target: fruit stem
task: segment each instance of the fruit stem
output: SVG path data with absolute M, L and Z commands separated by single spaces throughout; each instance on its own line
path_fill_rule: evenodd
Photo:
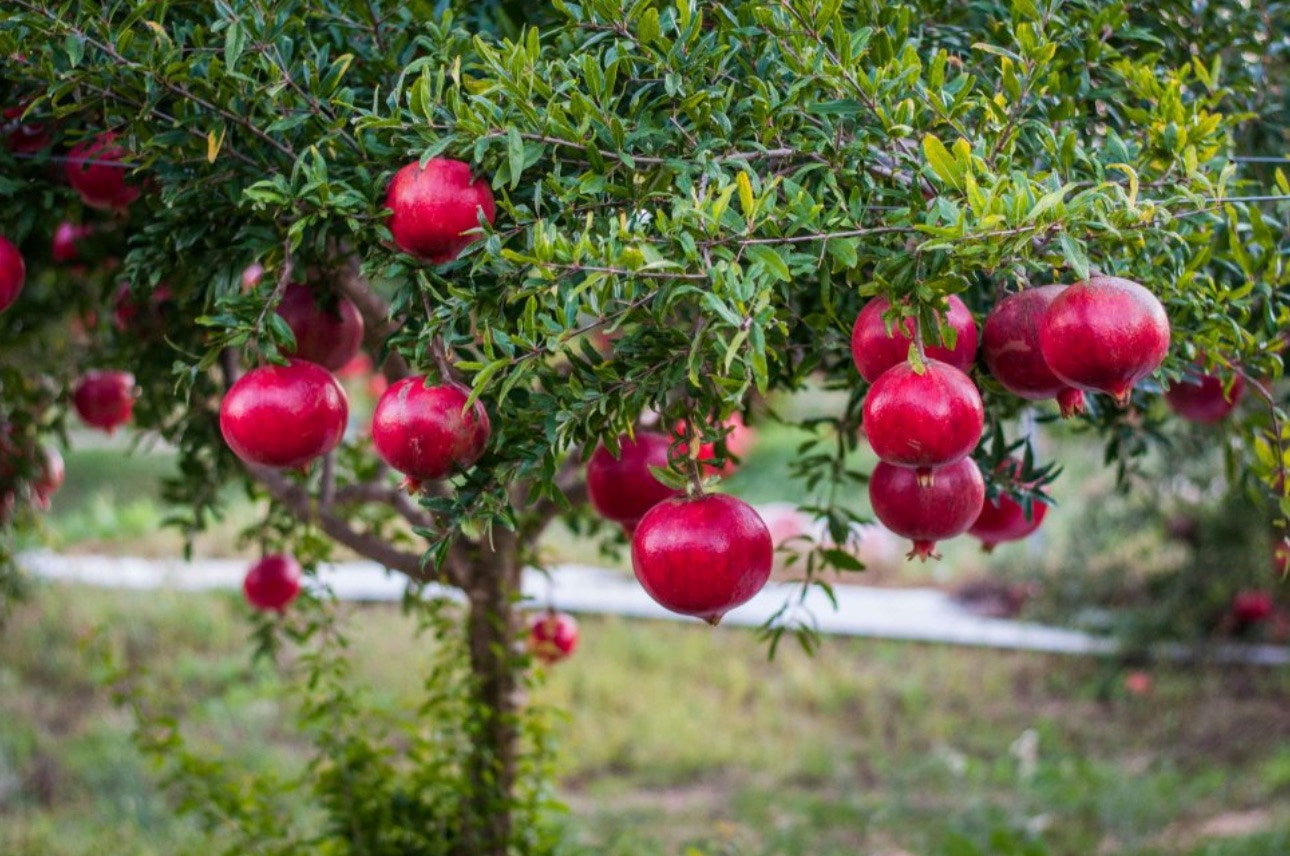
M 430 340 L 429 351 L 439 373 L 441 383 L 452 383 L 455 379 L 455 372 L 451 363 L 448 359 L 446 346 L 441 336 L 437 334 Z

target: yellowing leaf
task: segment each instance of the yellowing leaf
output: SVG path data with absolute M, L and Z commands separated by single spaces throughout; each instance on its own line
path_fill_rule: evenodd
M 736 180 L 741 207 L 750 224 L 753 219 L 755 212 L 754 208 L 755 202 L 750 180 L 747 173 L 741 171 L 738 175 Z
M 207 159 L 208 163 L 214 163 L 221 149 L 225 134 L 225 130 L 221 129 L 218 138 L 213 130 L 208 133 L 207 140 Z
M 931 134 L 926 134 L 923 140 L 923 149 L 926 160 L 933 171 L 939 178 L 957 188 L 960 182 L 960 174 L 959 167 L 954 158 L 939 139 Z

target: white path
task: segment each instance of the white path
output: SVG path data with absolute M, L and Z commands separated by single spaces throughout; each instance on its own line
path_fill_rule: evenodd
M 1070 654 L 1109 654 L 1116 650 L 1113 641 L 1080 632 L 1011 620 L 984 618 L 965 611 L 938 589 L 889 589 L 839 584 L 833 588 L 839 605 L 835 611 L 822 591 L 812 590 L 802 605 L 802 616 L 824 634 L 931 642 Z M 45 579 L 114 588 L 203 590 L 239 588 L 247 563 L 237 560 L 204 560 L 195 562 L 95 556 L 64 556 L 47 552 L 26 553 L 19 562 L 30 572 Z M 525 598 L 575 613 L 611 614 L 650 619 L 692 621 L 662 609 L 628 576 L 579 564 L 556 567 L 547 576 L 535 571 L 526 571 L 523 583 Z M 360 601 L 398 601 L 404 593 L 402 578 L 366 561 L 324 566 L 317 577 L 342 599 Z M 797 586 L 771 583 L 749 603 L 729 613 L 722 624 L 760 627 L 788 599 L 798 596 Z M 1206 648 L 1205 658 L 1275 665 L 1290 664 L 1290 649 L 1274 646 L 1228 645 Z M 1181 646 L 1164 646 L 1157 652 L 1168 659 L 1187 659 L 1195 653 Z M 453 597 L 453 590 L 443 589 L 437 593 Z

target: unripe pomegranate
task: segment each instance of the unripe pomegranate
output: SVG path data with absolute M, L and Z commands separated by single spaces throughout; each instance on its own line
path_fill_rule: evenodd
M 54 260 L 61 263 L 66 263 L 78 260 L 80 256 L 79 242 L 93 234 L 93 227 L 63 220 L 56 228 L 51 240 L 51 255 Z
M 773 546 L 769 530 L 753 508 L 737 498 L 717 493 L 693 498 L 674 497 L 658 503 L 642 517 L 631 539 L 632 566 L 639 582 L 656 602 L 674 612 L 698 617 L 716 625 L 727 611 L 748 601 L 766 584 L 772 570 Z
M 1188 378 L 1169 386 L 1165 393 L 1166 402 L 1175 413 L 1187 420 L 1203 424 L 1217 424 L 1228 416 L 1240 400 L 1244 387 L 1244 381 L 1240 374 L 1235 375 L 1229 392 L 1225 392 L 1223 379 L 1213 374 L 1201 373 L 1195 379 Z
M 604 444 L 598 445 L 588 464 L 586 484 L 590 501 L 595 510 L 603 517 L 632 529 L 651 508 L 663 500 L 679 495 L 677 491 L 658 481 L 650 471 L 649 467 L 668 468 L 670 439 L 660 433 L 637 430 L 634 439 L 624 434 L 618 440 L 620 452 L 616 459 Z
M 327 307 L 318 301 L 308 285 L 295 283 L 288 285 L 276 310 L 292 330 L 296 340 L 296 355 L 303 359 L 317 363 L 332 371 L 339 369 L 356 356 L 361 346 L 364 333 L 364 322 L 355 304 L 348 297 L 338 296 L 333 306 Z
M 1249 625 L 1263 622 L 1272 614 L 1275 608 L 1275 602 L 1269 591 L 1257 590 L 1242 590 L 1233 597 L 1232 606 L 1232 614 L 1238 623 Z
M 278 468 L 298 467 L 334 449 L 342 439 L 348 416 L 348 403 L 341 385 L 328 371 L 313 363 L 293 358 L 288 365 L 265 365 L 247 372 L 225 393 L 220 410 L 220 427 L 225 441 L 239 458 L 249 463 Z
M 25 279 L 25 262 L 18 248 L 3 236 L 0 236 L 0 312 L 4 311 L 15 302 L 24 285 Z
M 399 170 L 392 179 L 387 192 L 386 205 L 392 211 L 388 223 L 396 245 L 405 252 L 436 264 L 454 260 L 464 248 L 479 238 L 479 234 L 463 234 L 479 228 L 479 211 L 490 225 L 495 219 L 494 197 L 486 181 L 473 179 L 469 164 L 454 159 L 431 158 L 423 169 L 417 161 Z
M 490 422 L 483 404 L 477 400 L 469 411 L 464 410 L 470 392 L 458 384 L 450 383 L 426 387 L 426 376 L 415 376 L 402 379 L 389 386 L 375 406 L 371 432 L 376 451 L 385 462 L 409 478 L 409 488 L 416 489 L 416 482 L 439 479 L 470 466 L 484 452 L 490 433 Z
M 991 374 L 1010 392 L 1026 400 L 1040 400 L 1057 397 L 1064 418 L 1084 410 L 1083 392 L 1070 387 L 1052 372 L 1041 353 L 1039 341 L 1040 324 L 1049 306 L 1066 288 L 1064 284 L 1028 288 L 1007 296 L 998 302 L 987 317 L 982 332 L 984 358 Z
M 984 480 L 975 462 L 968 457 L 935 470 L 935 480 L 929 485 L 922 483 L 913 470 L 881 462 L 875 468 L 869 481 L 869 496 L 874 514 L 883 525 L 893 533 L 911 539 L 914 543 L 908 558 L 940 558 L 934 551 L 936 542 L 954 537 L 967 531 L 980 514 L 985 498 Z
M 969 529 L 969 533 L 981 540 L 984 552 L 990 552 L 999 543 L 1024 539 L 1038 529 L 1046 514 L 1048 507 L 1046 503 L 1036 499 L 1031 502 L 1031 517 L 1027 518 L 1023 505 L 1004 493 L 992 500 L 985 500 L 978 516 Z M 1019 463 L 1013 462 L 1015 469 L 1019 469 Z
M 125 372 L 112 370 L 87 372 L 80 380 L 75 390 L 73 399 L 76 410 L 86 424 L 103 430 L 110 434 L 117 428 L 130 420 L 134 402 L 134 391 L 135 381 L 133 375 Z
M 920 478 L 927 479 L 931 469 L 957 461 L 970 453 L 978 443 L 984 427 L 984 407 L 976 386 L 966 374 L 946 363 L 928 359 L 920 374 L 905 361 L 889 369 L 872 385 L 863 406 L 863 426 L 870 445 L 878 458 L 890 464 L 920 469 Z
M 300 595 L 302 571 L 297 561 L 291 555 L 273 554 L 264 557 L 250 567 L 244 579 L 243 592 L 248 603 L 257 610 L 280 612 Z
M 858 370 L 866 381 L 873 383 L 889 368 L 907 360 L 910 345 L 913 340 L 915 319 L 907 317 L 888 334 L 883 316 L 891 306 L 886 297 L 878 296 L 868 301 L 856 318 L 851 337 L 851 353 Z M 975 321 L 970 311 L 959 297 L 952 295 L 948 299 L 948 312 L 945 319 L 956 334 L 955 346 L 951 349 L 937 344 L 927 344 L 925 348 L 926 357 L 947 363 L 964 372 L 968 371 L 974 360 L 978 342 L 978 333 Z
M 139 197 L 139 190 L 126 185 L 126 168 L 121 162 L 126 152 L 114 142 L 115 132 L 107 132 L 92 140 L 79 143 L 70 152 L 65 168 L 68 181 L 88 206 L 106 210 L 123 210 Z
M 65 476 L 65 464 L 61 455 L 55 448 L 46 446 L 40 449 L 41 460 L 38 474 L 31 487 L 35 505 L 42 510 L 49 510 L 51 497 L 63 484 Z
M 1169 350 L 1170 327 L 1164 308 L 1152 293 L 1137 283 L 1117 277 L 1099 276 L 1069 287 L 1052 301 L 1040 324 L 1040 346 L 1043 357 L 1054 374 L 1073 387 L 1109 393 L 1122 406 L 1127 404 L 1134 384 L 1157 369 Z
M 579 631 L 577 623 L 573 617 L 567 614 L 550 610 L 533 617 L 529 625 L 528 650 L 536 658 L 549 665 L 569 657 L 576 650 L 579 640 Z

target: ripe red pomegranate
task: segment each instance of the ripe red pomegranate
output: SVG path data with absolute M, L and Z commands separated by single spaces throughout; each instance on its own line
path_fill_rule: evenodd
M 67 179 L 87 206 L 107 210 L 123 210 L 139 197 L 139 190 L 126 185 L 126 168 L 121 162 L 125 155 L 124 149 L 115 142 L 115 132 L 107 132 L 92 140 L 82 142 L 72 148 L 65 166 Z
M 974 460 L 963 458 L 936 470 L 935 480 L 929 485 L 922 484 L 914 470 L 881 462 L 875 468 L 870 478 L 869 495 L 874 514 L 885 527 L 895 534 L 911 539 L 914 545 L 907 558 L 940 558 L 934 551 L 936 542 L 957 536 L 968 530 L 979 515 L 984 503 L 985 492 L 984 481 Z
M 79 242 L 93 234 L 93 228 L 86 225 L 77 224 L 66 220 L 59 223 L 55 230 L 51 242 L 51 255 L 54 260 L 61 263 L 66 263 L 78 260 L 80 256 Z
M 4 311 L 15 302 L 23 287 L 25 280 L 25 262 L 18 248 L 3 236 L 0 236 L 0 312 Z
M 110 434 L 117 428 L 130 420 L 134 402 L 134 391 L 135 381 L 133 375 L 125 372 L 112 370 L 86 372 L 79 382 L 73 396 L 74 405 L 81 418 L 86 424 L 103 430 Z
M 251 606 L 262 611 L 281 611 L 300 595 L 302 571 L 297 561 L 291 555 L 273 554 L 264 557 L 250 567 L 244 579 L 243 590 L 246 599 Z
M 1255 589 L 1239 591 L 1233 598 L 1231 609 L 1233 616 L 1239 623 L 1248 625 L 1260 623 L 1270 617 L 1275 609 L 1275 602 L 1270 592 Z
M 711 494 L 691 499 L 676 496 L 658 503 L 642 517 L 631 539 L 632 564 L 637 579 L 653 599 L 670 611 L 702 618 L 715 626 L 727 611 L 748 601 L 766 584 L 772 570 L 773 543 L 766 525 L 751 506 L 729 495 Z
M 725 477 L 734 473 L 755 441 L 755 432 L 745 424 L 741 413 L 735 412 L 722 423 L 725 436 L 725 444 L 729 457 L 720 465 L 716 464 L 717 454 L 717 442 L 703 443 L 700 449 L 700 461 L 704 475 L 718 475 Z M 684 456 L 688 454 L 688 445 L 685 441 L 689 433 L 684 421 L 676 423 L 675 436 L 682 442 L 678 442 L 678 454 Z
M 1070 387 L 1053 373 L 1045 361 L 1040 349 L 1039 338 L 1040 324 L 1049 306 L 1066 288 L 1064 284 L 1028 288 L 1007 296 L 998 302 L 987 317 L 982 332 L 984 358 L 991 374 L 1010 392 L 1026 400 L 1040 400 L 1057 397 L 1064 418 L 1084 411 L 1083 392 Z
M 858 370 L 866 381 L 873 383 L 888 369 L 907 359 L 914 332 L 914 318 L 906 319 L 888 334 L 883 316 L 891 306 L 886 297 L 878 296 L 868 301 L 856 318 L 851 337 L 851 353 Z M 968 371 L 974 361 L 978 342 L 978 334 L 975 321 L 970 311 L 959 297 L 952 295 L 948 298 L 948 312 L 945 319 L 956 334 L 954 349 L 928 343 L 925 349 L 926 357 L 947 363 L 964 372 Z
M 1024 539 L 1037 530 L 1042 523 L 1048 508 L 1047 504 L 1039 500 L 1034 500 L 1031 506 L 1032 516 L 1027 519 L 1023 505 L 1007 495 L 1001 494 L 994 499 L 985 501 L 977 518 L 968 530 L 970 534 L 981 540 L 984 552 L 990 552 L 998 543 Z M 1009 463 L 1015 473 L 1020 470 L 1020 462 L 1014 461 Z
M 37 122 L 18 123 L 28 105 L 24 103 L 4 109 L 2 114 L 4 119 L 13 124 L 6 136 L 7 148 L 16 154 L 33 154 L 47 147 L 52 142 L 52 132 L 49 124 Z
M 408 164 L 397 172 L 391 181 L 387 192 L 386 205 L 392 211 L 388 224 L 396 244 L 403 251 L 436 264 L 451 261 L 467 246 L 480 237 L 475 234 L 462 234 L 479 228 L 479 211 L 490 225 L 495 219 L 494 197 L 486 181 L 472 179 L 470 164 L 451 159 L 431 158 L 422 169 L 419 162 Z
M 904 361 L 886 371 L 871 387 L 863 406 L 863 426 L 870 445 L 879 459 L 898 466 L 919 468 L 920 478 L 929 479 L 931 469 L 957 461 L 970 453 L 979 441 L 984 427 L 983 403 L 975 385 L 967 375 L 949 364 L 928 359 L 921 374 Z
M 40 449 L 41 460 L 38 474 L 31 484 L 34 504 L 42 510 L 49 510 L 51 497 L 63 484 L 65 477 L 65 465 L 61 454 L 54 448 L 46 446 Z
M 579 631 L 577 623 L 573 617 L 565 613 L 550 610 L 533 617 L 529 625 L 528 647 L 531 654 L 536 658 L 549 665 L 569 657 L 576 650 L 579 640 Z
M 1169 386 L 1165 393 L 1166 402 L 1175 413 L 1187 420 L 1203 424 L 1217 424 L 1228 416 L 1240 400 L 1244 387 L 1244 381 L 1240 374 L 1235 375 L 1229 392 L 1224 392 L 1224 380 L 1215 374 L 1199 373 L 1195 379 L 1187 379 Z
M 485 407 L 477 400 L 469 411 L 463 411 L 470 392 L 455 382 L 426 387 L 426 376 L 415 376 L 402 379 L 389 386 L 378 402 L 373 415 L 371 434 L 377 452 L 386 463 L 408 477 L 410 489 L 416 489 L 418 482 L 440 479 L 458 470 L 467 468 L 483 453 L 490 434 L 490 423 Z
M 293 358 L 288 365 L 265 365 L 249 371 L 234 384 L 224 396 L 220 410 L 220 427 L 225 441 L 239 458 L 250 463 L 272 467 L 298 467 L 334 449 L 342 439 L 348 416 L 348 404 L 343 389 L 331 374 L 316 364 Z
M 632 529 L 651 508 L 663 500 L 679 495 L 677 491 L 658 481 L 650 471 L 649 467 L 666 468 L 669 464 L 669 450 L 671 439 L 653 431 L 636 431 L 634 439 L 625 434 L 618 438 L 620 453 L 616 459 L 603 443 L 596 448 L 588 464 L 586 485 L 592 506 L 603 517 Z
M 364 333 L 364 322 L 355 304 L 348 297 L 338 296 L 331 306 L 317 299 L 309 286 L 297 283 L 288 285 L 276 310 L 292 330 L 296 340 L 296 355 L 303 359 L 317 363 L 332 371 L 339 369 L 356 356 L 361 346 Z
M 1054 374 L 1073 387 L 1111 394 L 1120 406 L 1127 404 L 1134 384 L 1157 369 L 1167 354 L 1170 340 L 1170 327 L 1163 305 L 1149 290 L 1132 281 L 1116 277 L 1098 276 L 1068 287 L 1052 301 L 1040 324 L 1040 346 L 1043 357 Z

